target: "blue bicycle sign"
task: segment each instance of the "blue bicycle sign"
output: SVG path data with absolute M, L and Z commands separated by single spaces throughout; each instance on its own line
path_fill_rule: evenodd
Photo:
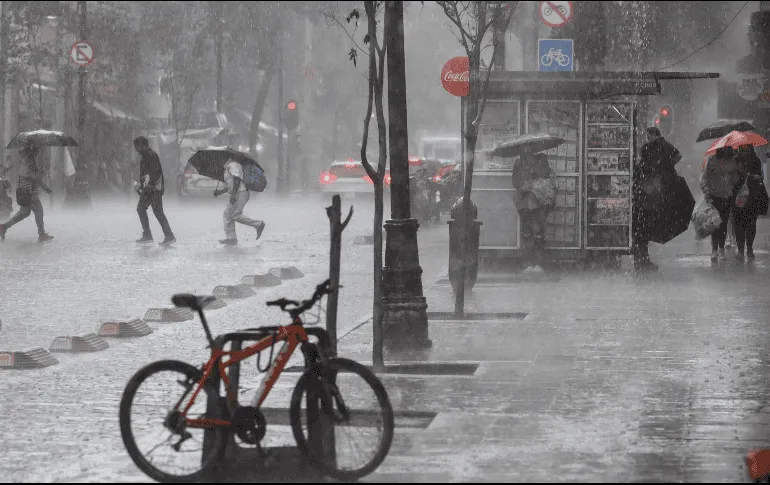
M 562 71 L 574 71 L 573 58 L 573 49 L 574 43 L 572 39 L 539 39 L 538 60 L 539 71 L 545 72 Z

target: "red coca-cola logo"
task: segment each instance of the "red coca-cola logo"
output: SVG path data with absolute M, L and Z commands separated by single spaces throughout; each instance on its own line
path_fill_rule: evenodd
M 455 96 L 467 96 L 469 92 L 469 57 L 461 56 L 450 59 L 443 67 L 441 74 L 441 79 L 442 85 L 446 91 Z

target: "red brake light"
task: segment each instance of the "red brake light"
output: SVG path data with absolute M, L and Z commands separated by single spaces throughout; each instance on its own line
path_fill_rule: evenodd
M 356 168 L 357 164 L 353 159 L 350 159 L 345 163 L 345 167 L 349 169 L 351 169 Z
M 388 185 L 392 184 L 391 183 L 391 176 L 389 172 L 385 174 L 384 179 L 385 183 Z
M 419 157 L 411 156 L 413 157 L 409 157 L 408 160 L 409 165 L 418 165 L 416 166 L 422 165 L 422 159 Z
M 442 177 L 439 175 L 437 175 L 433 177 L 434 182 L 440 182 Z
M 323 172 L 320 174 L 319 183 L 322 185 L 330 184 L 337 180 L 337 176 L 328 172 Z
M 367 175 L 366 175 L 362 177 L 367 183 L 372 184 L 373 184 L 373 182 L 371 178 Z

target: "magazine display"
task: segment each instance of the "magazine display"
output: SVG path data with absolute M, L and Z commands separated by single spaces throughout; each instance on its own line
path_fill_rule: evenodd
M 630 248 L 631 218 L 631 164 L 633 139 L 632 122 L 632 107 L 631 103 L 607 102 L 600 102 L 587 104 L 586 157 L 586 248 Z

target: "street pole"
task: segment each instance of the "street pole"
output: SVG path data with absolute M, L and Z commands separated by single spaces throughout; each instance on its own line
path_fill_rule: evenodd
M 418 222 L 410 216 L 408 141 L 403 19 L 403 3 L 399 1 L 386 1 L 385 6 L 385 40 L 387 47 L 387 68 L 389 140 L 391 187 L 391 219 L 384 223 L 386 233 L 385 264 L 383 268 L 383 313 L 382 317 L 383 341 L 385 347 L 395 350 L 430 347 L 431 342 L 428 336 L 427 303 L 423 293 L 417 238 Z
M 7 56 L 3 55 L 0 58 L 0 167 L 4 166 L 5 160 L 5 154 L 4 152 L 6 144 L 5 134 L 6 88 Z M 8 43 L 6 39 L 7 34 L 6 17 L 6 1 L 0 1 L 0 52 L 7 52 L 7 47 Z
M 76 178 L 72 190 L 67 192 L 64 202 L 64 206 L 69 207 L 91 207 L 90 192 L 89 184 L 90 172 L 86 156 L 85 142 L 86 108 L 86 77 L 87 71 L 85 66 L 81 66 L 78 71 L 79 73 L 79 84 L 77 128 L 77 134 L 79 143 Z M 87 2 L 83 1 L 78 1 L 77 5 L 78 9 L 78 20 L 80 36 L 80 41 L 86 41 L 88 37 L 87 20 Z
M 217 75 L 217 83 L 216 106 L 217 113 L 222 113 L 223 81 L 223 37 L 222 30 L 220 27 L 217 34 L 216 49 Z
M 279 20 L 277 50 L 276 54 L 277 58 L 278 94 L 278 101 L 276 104 L 278 108 L 278 131 L 277 160 L 276 195 L 283 195 L 286 193 L 285 180 L 285 165 L 283 152 L 284 142 L 283 136 L 284 134 L 284 112 L 283 85 L 284 81 L 283 72 L 283 33 L 281 21 Z

